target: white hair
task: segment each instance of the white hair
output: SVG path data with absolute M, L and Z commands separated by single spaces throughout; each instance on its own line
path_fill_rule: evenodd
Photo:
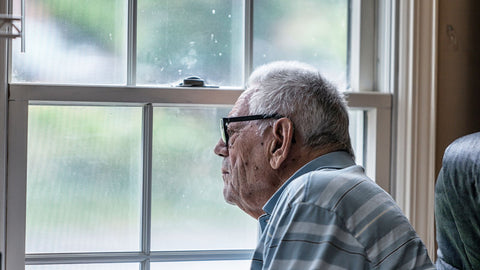
M 344 96 L 313 67 L 303 63 L 292 61 L 278 61 L 258 67 L 251 75 L 248 81 L 246 94 L 251 95 L 248 102 L 250 114 L 279 114 L 289 118 L 294 124 L 296 135 L 301 137 L 305 145 L 313 148 L 330 147 L 334 146 L 340 150 L 344 150 L 354 156 L 348 129 L 349 123 L 347 108 Z M 260 123 L 261 128 L 265 127 Z

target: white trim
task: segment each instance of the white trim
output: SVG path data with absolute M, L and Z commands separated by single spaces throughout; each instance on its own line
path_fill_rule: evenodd
M 350 15 L 350 35 L 349 39 L 350 53 L 350 63 L 349 67 L 350 79 L 350 88 L 356 91 L 370 91 L 373 89 L 374 81 L 375 45 L 375 0 L 351 0 Z
M 89 86 L 57 85 L 14 84 L 10 84 L 10 100 L 47 101 L 98 102 L 135 103 L 169 103 L 192 104 L 233 104 L 243 90 L 240 89 L 211 88 L 179 87 L 162 88 L 144 87 L 114 86 Z
M 128 16 L 127 23 L 127 68 L 126 72 L 127 80 L 127 85 L 136 85 L 136 79 L 137 57 L 137 2 L 139 1 L 133 0 L 128 0 L 127 11 Z
M 250 249 L 238 249 L 236 250 L 190 250 L 168 251 L 153 251 L 148 255 L 142 252 L 106 252 L 84 253 L 57 253 L 35 254 L 28 254 L 25 261 L 30 265 L 55 264 L 71 264 L 94 263 L 112 263 L 135 262 L 140 262 L 148 260 L 152 262 L 164 262 L 187 261 L 201 261 L 224 260 L 247 260 L 251 259 L 254 250 Z
M 27 136 L 28 122 L 23 120 L 28 119 L 28 103 L 25 101 L 18 101 L 14 102 L 9 102 L 8 132 L 8 148 L 7 185 L 6 208 L 6 250 L 5 255 L 6 265 L 5 269 L 24 269 L 25 247 L 26 209 L 26 189 L 27 167 Z
M 378 185 L 391 194 L 392 194 L 390 161 L 391 157 L 391 149 L 390 145 L 391 133 L 391 108 L 374 108 L 366 111 L 366 121 L 365 123 L 366 135 L 364 139 L 366 143 L 365 152 L 365 166 L 366 174 L 375 181 Z
M 0 39 L 0 240 L 0 269 L 5 269 L 6 235 L 6 199 L 7 159 L 7 139 L 8 107 L 8 80 L 7 76 L 8 70 L 8 43 L 7 39 Z M 2 1 L 0 5 L 0 14 L 6 14 L 8 9 L 7 1 Z
M 2 39 L 0 46 L 0 117 L 0 239 L 4 239 L 0 242 L 0 254 L 2 255 L 0 261 L 0 269 L 4 269 L 4 262 L 5 246 L 6 230 L 5 226 L 6 222 L 6 189 L 7 167 L 7 144 L 8 100 L 8 89 L 6 73 L 7 62 L 6 55 L 6 41 Z
M 394 73 L 395 53 L 394 55 L 395 47 L 394 48 L 396 32 L 395 25 L 396 18 L 394 0 L 377 0 L 376 3 L 377 19 L 376 28 L 376 61 L 375 72 L 374 89 L 379 92 L 388 93 L 392 93 L 393 89 L 393 83 Z
M 253 69 L 253 30 L 254 26 L 253 23 L 254 9 L 254 5 L 253 0 L 245 0 L 244 3 L 244 43 L 244 67 L 243 72 L 244 72 L 242 77 L 244 82 L 246 82 Z
M 244 89 L 234 88 L 203 88 L 187 87 L 189 88 L 175 87 L 164 88 L 156 87 L 100 86 L 50 85 L 21 84 L 10 84 L 10 101 L 41 101 L 64 102 L 92 102 L 96 103 L 100 102 L 125 103 L 164 103 L 187 104 L 220 105 L 233 105 Z M 390 94 L 374 92 L 344 92 L 349 106 L 357 108 L 391 108 L 391 98 Z
M 152 104 L 146 104 L 143 108 L 142 118 L 143 122 L 142 142 L 143 148 L 143 166 L 142 173 L 143 171 L 142 211 L 142 217 L 141 248 L 144 254 L 150 255 L 151 249 L 151 218 L 152 204 L 151 200 L 152 194 L 152 151 L 153 145 L 152 141 L 153 129 L 153 108 Z
M 426 245 L 431 258 L 434 259 L 435 247 L 434 222 L 434 198 L 435 168 L 434 164 L 435 156 L 436 82 L 437 20 L 438 0 L 407 0 L 397 1 L 399 18 L 398 41 L 398 70 L 396 103 L 397 123 L 397 138 L 394 179 L 396 184 L 395 198 Z

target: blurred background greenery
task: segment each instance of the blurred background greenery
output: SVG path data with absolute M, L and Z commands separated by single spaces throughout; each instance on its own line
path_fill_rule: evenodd
M 91 248 L 95 251 L 94 241 L 108 240 L 101 247 L 109 246 L 114 250 L 137 249 L 140 230 L 142 166 L 141 138 L 142 108 L 135 107 L 29 106 L 29 119 L 27 183 L 27 252 L 77 251 Z M 125 238 L 121 240 L 112 236 L 120 231 Z
M 210 0 L 206 1 L 188 0 L 179 1 L 173 0 L 156 1 L 152 0 L 139 0 L 138 5 L 137 70 L 137 81 L 141 84 L 162 84 L 179 82 L 182 78 L 195 75 L 205 79 L 211 84 L 226 86 L 242 86 L 243 74 L 243 1 L 233 0 Z
M 143 169 L 142 156 L 142 107 L 57 106 L 31 105 L 29 109 L 28 161 L 27 190 L 27 252 L 63 252 L 120 251 L 139 250 L 140 239 Z M 152 196 L 152 249 L 157 250 L 170 250 L 228 248 L 252 248 L 255 242 L 256 228 L 255 221 L 233 206 L 227 205 L 223 200 L 220 158 L 214 155 L 213 148 L 219 138 L 218 118 L 228 113 L 229 108 L 171 107 L 155 107 L 153 125 Z
M 137 0 L 136 81 L 138 85 L 177 85 L 183 78 L 194 75 L 202 77 L 211 85 L 243 87 L 244 74 L 244 14 L 244 0 L 161 0 Z M 126 82 L 126 73 L 128 9 L 126 0 L 27 0 L 27 44 L 32 44 L 24 54 L 14 49 L 13 80 L 67 83 L 107 83 L 122 84 Z M 253 2 L 253 67 L 275 60 L 295 60 L 307 62 L 319 68 L 325 76 L 343 89 L 347 86 L 348 14 L 349 0 L 264 0 Z M 78 65 L 82 59 L 88 59 L 88 64 Z M 14 47 L 20 45 L 14 40 Z

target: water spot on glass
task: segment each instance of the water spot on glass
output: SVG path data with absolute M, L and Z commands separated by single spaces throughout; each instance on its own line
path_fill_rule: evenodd
M 215 39 L 214 43 L 218 43 L 218 40 Z
M 262 57 L 265 58 L 267 57 L 266 54 L 263 54 Z
M 220 53 L 218 53 L 219 56 L 223 56 L 222 55 L 221 51 Z
M 212 9 L 212 14 L 215 14 L 216 12 L 216 10 L 214 9 Z
M 178 71 L 178 75 L 182 75 L 182 70 L 180 68 Z
M 189 44 L 191 47 L 195 46 L 195 42 L 194 41 L 190 41 L 192 42 L 189 42 Z
M 197 54 L 195 49 L 194 48 L 190 48 L 186 56 L 182 57 L 180 61 L 182 65 L 183 65 L 187 67 L 187 69 L 191 69 L 197 62 Z
M 231 18 L 232 17 L 230 13 L 228 16 L 228 18 Z
M 109 39 L 112 40 L 113 38 L 113 37 L 112 33 L 109 33 Z
M 214 36 L 213 32 L 210 36 L 211 37 L 211 41 L 215 40 L 214 39 L 215 34 Z

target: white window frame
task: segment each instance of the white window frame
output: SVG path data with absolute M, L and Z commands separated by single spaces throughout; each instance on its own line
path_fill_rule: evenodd
M 428 247 L 432 258 L 434 244 L 433 229 L 433 207 L 435 107 L 436 15 L 437 0 L 410 0 L 406 1 L 392 0 L 351 0 L 353 5 L 359 5 L 358 14 L 352 14 L 351 22 L 356 25 L 352 29 L 359 38 L 350 44 L 358 57 L 351 60 L 351 88 L 359 91 L 346 93 L 349 107 L 366 109 L 367 153 L 365 160 L 367 173 L 394 196 Z M 243 89 L 187 89 L 123 86 L 82 86 L 18 84 L 9 84 L 7 80 L 9 42 L 0 40 L 0 213 L 0 250 L 2 254 L 0 269 L 22 269 L 27 259 L 31 263 L 41 263 L 50 258 L 31 256 L 25 259 L 26 155 L 28 104 L 33 103 L 64 102 L 68 104 L 89 103 L 120 104 L 125 103 L 148 104 L 197 104 L 214 105 L 233 104 Z M 248 259 L 249 253 L 243 250 L 189 252 L 151 252 L 144 247 L 141 253 L 115 253 L 85 254 L 68 255 L 52 258 L 56 263 L 95 262 L 140 262 L 157 261 L 224 259 Z M 251 16 L 253 7 L 252 0 L 246 0 L 245 76 L 251 72 Z M 135 1 L 129 0 L 130 25 L 128 35 L 134 37 Z M 129 64 L 127 85 L 135 85 L 135 65 Z M 129 63 L 135 63 L 135 40 L 130 38 Z M 11 11 L 7 1 L 2 1 L 0 11 Z M 365 90 L 378 90 L 369 93 Z

